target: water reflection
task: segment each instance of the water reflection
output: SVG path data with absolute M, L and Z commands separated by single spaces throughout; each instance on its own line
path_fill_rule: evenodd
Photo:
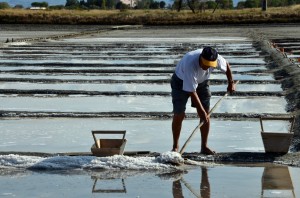
M 292 181 L 290 176 L 289 169 L 287 166 L 268 166 L 264 168 L 264 171 L 262 177 L 262 193 L 261 197 L 296 197 L 294 191 L 294 189 Z
M 201 166 L 183 166 L 177 167 L 181 170 L 139 170 L 117 169 L 88 169 L 86 170 L 70 168 L 57 170 L 56 168 L 47 169 L 35 169 L 31 170 L 19 168 L 0 168 L 0 196 L 31 197 L 41 197 L 46 194 L 49 197 L 75 197 L 119 197 L 128 198 L 137 197 L 150 198 L 154 197 L 179 198 L 186 197 L 190 198 L 197 197 L 207 198 L 224 197 L 241 197 L 245 198 L 262 197 L 299 197 L 299 181 L 300 171 L 299 167 L 290 167 L 279 165 L 263 163 L 265 164 L 250 164 L 216 165 L 204 164 Z
M 93 187 L 92 189 L 92 193 L 126 193 L 126 189 L 125 182 L 123 178 L 121 179 L 121 187 L 116 188 L 112 189 L 109 186 L 114 184 L 119 185 L 118 183 L 120 183 L 119 179 L 109 179 L 109 181 L 108 183 L 108 179 L 104 180 L 103 179 L 101 184 L 104 185 L 102 187 L 101 187 L 97 186 L 100 184 L 97 185 L 98 180 L 101 180 L 101 178 L 96 176 L 91 176 L 91 177 L 94 181 Z
M 201 171 L 200 190 L 200 194 L 182 177 L 181 179 L 173 181 L 172 189 L 173 197 L 176 198 L 182 198 L 185 196 L 183 196 L 181 183 L 183 183 L 185 186 L 195 197 L 200 198 L 210 198 L 210 185 L 208 177 L 207 168 L 208 167 L 201 167 Z
M 183 198 L 182 188 L 180 180 L 177 180 L 173 181 L 172 189 L 173 197 L 176 198 Z
M 288 166 L 280 166 L 268 165 L 263 167 L 264 169 L 261 181 L 261 187 L 262 185 L 261 193 L 261 197 L 282 197 L 280 198 L 289 197 L 296 197 L 295 194 L 292 180 L 290 175 Z M 211 189 L 208 174 L 207 167 L 201 167 L 200 191 L 195 190 L 191 184 L 182 177 L 173 181 L 172 189 L 172 193 L 174 198 L 183 198 L 183 189 L 182 184 L 195 196 L 193 197 L 202 198 L 211 198 Z
M 210 184 L 208 178 L 207 169 L 206 167 L 202 167 L 202 172 L 201 170 L 202 174 L 200 187 L 201 197 L 204 198 L 209 198 L 210 196 Z

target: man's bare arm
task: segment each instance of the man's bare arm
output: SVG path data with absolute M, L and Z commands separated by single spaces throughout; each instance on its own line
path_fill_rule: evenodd
M 236 89 L 233 79 L 232 73 L 231 70 L 229 63 L 227 63 L 227 67 L 226 74 L 228 82 L 228 84 L 227 91 L 231 93 L 233 93 Z

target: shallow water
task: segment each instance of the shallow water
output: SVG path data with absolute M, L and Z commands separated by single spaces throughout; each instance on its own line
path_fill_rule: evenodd
M 73 152 L 77 151 L 84 152 L 89 152 L 94 141 L 91 132 L 93 130 L 126 130 L 126 137 L 127 141 L 125 151 L 147 151 L 164 152 L 170 150 L 172 146 L 171 120 L 133 119 L 116 119 L 90 118 L 86 119 L 82 118 L 46 118 L 42 119 L 18 119 L 0 120 L 1 140 L 0 151 L 10 151 L 53 152 Z M 212 119 L 211 124 L 211 131 L 209 135 L 209 145 L 218 152 L 263 152 L 264 148 L 260 132 L 262 131 L 259 120 L 230 120 Z M 199 122 L 197 119 L 186 119 L 183 123 L 180 144 L 182 146 Z M 279 122 L 264 122 L 264 130 L 270 132 L 274 131 L 289 132 L 289 123 L 283 121 Z M 200 132 L 195 134 L 194 138 L 186 149 L 187 152 L 200 152 Z M 97 138 L 113 138 L 120 139 L 121 135 L 97 135 Z
M 103 73 L 95 74 L 91 73 L 87 73 L 83 75 L 79 75 L 76 73 L 67 73 L 63 75 L 62 73 L 53 73 L 45 75 L 31 75 L 27 74 L 23 75 L 13 74 L 14 75 L 8 74 L 3 74 L 4 77 L 9 77 L 9 76 L 17 78 L 30 78 L 35 79 L 39 78 L 50 79 L 56 79 L 89 80 L 152 80 L 156 79 L 155 80 L 159 79 L 168 80 L 171 78 L 172 74 L 173 73 L 169 73 L 161 75 L 153 74 L 149 73 L 145 73 L 141 75 L 140 73 L 130 74 L 132 73 L 112 73 L 114 74 Z M 267 80 L 276 82 L 272 74 L 235 74 L 234 77 L 235 80 L 246 80 L 259 81 L 263 81 Z M 226 80 L 226 76 L 223 75 L 225 74 L 212 74 L 210 78 L 212 80 Z
M 144 37 L 142 38 L 94 38 L 87 38 L 71 39 L 67 39 L 65 40 L 71 43 L 95 43 L 93 42 L 109 43 L 113 42 L 114 43 L 143 43 L 147 42 L 154 43 L 176 43 L 180 42 L 185 43 L 211 43 L 209 42 L 219 43 L 228 41 L 235 42 L 244 41 L 249 41 L 249 39 L 245 37 L 219 37 L 205 36 L 207 37 L 187 38 L 189 37 L 181 38 L 176 37 L 172 38 L 168 37 L 169 38 L 162 38 L 156 37 L 155 39 L 151 38 Z M 237 45 L 234 46 L 237 47 Z
M 12 74 L 8 73 L 6 74 L 0 74 L 1 79 L 2 78 L 16 78 L 23 79 L 21 78 L 32 79 L 46 79 L 67 80 L 75 80 L 73 81 L 80 80 L 156 80 L 160 79 L 164 80 L 168 80 L 171 78 L 171 74 L 140 74 L 95 74 L 89 73 L 85 75 L 79 75 L 75 73 L 65 74 L 56 73 L 48 74 L 38 74 L 40 75 L 34 74 Z
M 291 167 L 279 166 L 275 166 L 267 164 L 257 164 L 245 166 L 223 166 L 204 164 L 202 166 L 186 167 L 185 171 L 164 172 L 156 171 L 137 171 L 115 170 L 113 172 L 109 170 L 98 170 L 86 171 L 80 170 L 50 171 L 46 172 L 32 171 L 18 171 L 1 170 L 0 175 L 0 196 L 9 197 L 144 197 L 148 198 L 157 197 L 201 197 L 205 198 L 214 197 L 243 197 L 247 198 L 260 197 L 300 197 L 299 183 L 300 169 Z
M 162 67 L 165 65 L 155 65 L 151 64 L 137 67 L 136 65 L 132 66 L 116 66 L 102 65 L 102 67 L 98 67 L 95 63 L 95 66 L 85 66 L 81 64 L 77 64 L 77 66 L 64 64 L 66 65 L 52 66 L 45 66 L 37 64 L 38 65 L 30 65 L 10 66 L 6 65 L 0 66 L 0 70 L 3 71 L 12 71 L 21 69 L 25 71 L 28 70 L 40 70 L 45 69 L 49 70 L 51 69 L 54 71 L 58 69 L 67 69 L 76 71 L 84 69 L 87 70 L 109 70 L 107 69 L 113 70 L 122 68 L 124 70 L 134 70 L 138 69 L 142 71 L 145 70 L 149 70 L 151 67 L 151 70 L 155 71 L 159 71 L 168 70 L 174 69 L 174 65 L 169 65 L 165 64 L 166 67 Z M 263 72 L 268 69 L 264 66 L 256 65 L 243 65 L 243 67 L 239 67 L 235 65 L 232 66 L 232 71 L 235 72 L 242 72 L 259 71 Z M 168 58 L 172 58 L 170 57 L 168 56 Z
M 149 57 L 146 59 L 148 60 L 140 59 L 137 60 L 129 58 L 115 59 L 110 60 L 95 58 L 93 57 L 89 59 L 89 63 L 94 64 L 101 62 L 103 64 L 113 65 L 120 64 L 126 65 L 137 64 L 141 65 L 154 64 L 174 64 L 180 60 L 178 59 L 169 59 L 173 57 L 164 58 L 166 59 L 161 59 L 154 57 L 153 58 Z M 19 61 L 14 60 L 10 59 L 2 59 L 2 64 L 18 64 L 18 62 L 22 62 L 22 64 L 33 64 L 31 63 L 40 64 L 51 64 L 60 62 L 61 63 L 65 63 L 80 64 L 87 60 L 80 58 L 72 58 L 72 60 L 71 61 L 65 58 L 56 60 L 50 59 L 51 60 L 26 59 L 22 59 Z M 233 64 L 263 64 L 265 63 L 263 59 L 264 58 L 236 58 L 230 59 L 232 58 L 227 58 L 228 61 Z
M 97 91 L 102 91 L 115 93 L 121 91 L 155 92 L 168 92 L 169 94 L 171 88 L 169 83 L 160 84 L 154 83 L 113 83 L 115 84 L 109 83 L 110 84 L 102 83 L 43 83 L 39 83 L 13 82 L 0 82 L 0 89 L 4 89 L 37 90 L 45 89 L 56 90 L 68 90 Z M 238 88 L 239 88 L 238 92 L 262 92 L 260 91 L 277 92 L 282 91 L 281 84 L 256 84 L 255 86 L 247 84 L 239 84 Z M 219 91 L 223 91 L 227 89 L 227 85 L 210 85 L 210 89 L 212 92 Z
M 142 65 L 145 64 L 149 64 L 149 62 L 153 64 L 174 64 L 174 60 L 170 59 L 157 59 L 153 58 L 152 60 L 130 60 L 126 59 L 118 60 L 102 60 L 100 61 L 104 64 L 116 65 L 114 64 L 121 64 L 128 65 L 137 63 L 137 62 Z M 46 64 L 59 63 L 57 62 L 64 63 L 68 63 L 79 64 L 84 62 L 85 60 L 80 59 L 76 59 L 68 60 L 69 59 L 61 60 L 57 60 L 53 59 L 49 60 L 35 60 L 25 59 L 21 61 L 23 62 L 21 63 L 29 64 L 33 63 L 42 64 Z M 8 59 L 2 59 L 1 61 L 4 63 L 18 63 L 17 61 Z M 99 63 L 99 59 L 93 59 L 89 60 L 90 63 L 95 64 Z M 257 62 L 260 63 L 260 61 Z
M 171 96 L 139 96 L 141 95 L 133 96 L 130 95 L 126 96 L 83 96 L 55 97 L 56 95 L 49 97 L 49 95 L 40 95 L 40 97 L 12 96 L 6 96 L 0 95 L 0 109 L 8 111 L 29 111 L 34 112 L 34 111 L 57 112 L 172 112 Z M 286 113 L 285 107 L 287 103 L 283 97 L 226 97 L 218 107 L 213 112 L 218 113 Z M 196 113 L 195 109 L 191 107 L 188 102 L 186 113 Z M 212 96 L 211 105 L 212 107 L 221 97 Z

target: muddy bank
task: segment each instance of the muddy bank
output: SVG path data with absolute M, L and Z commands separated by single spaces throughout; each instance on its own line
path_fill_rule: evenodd
M 23 118 L 125 118 L 130 119 L 134 118 L 151 119 L 170 119 L 173 117 L 173 113 L 169 112 L 115 112 L 117 111 L 111 112 L 56 112 L 36 111 L 32 112 L 28 111 L 8 111 L 0 110 L 0 118 L 6 119 Z M 287 117 L 287 114 L 282 113 L 231 113 L 225 112 L 227 113 L 214 113 L 209 117 L 214 118 L 230 119 L 239 120 L 243 120 L 248 119 L 246 120 L 254 119 L 256 120 L 262 116 L 267 117 Z M 193 113 L 186 113 L 186 119 L 193 119 L 198 118 L 197 114 Z
M 262 162 L 269 162 L 287 165 L 300 167 L 300 152 L 293 153 L 289 153 L 284 155 L 275 153 L 263 153 L 241 152 L 238 152 L 234 153 L 219 153 L 213 156 L 208 156 L 202 155 L 198 153 L 186 153 L 182 156 L 189 159 L 197 161 L 210 161 L 218 163 L 236 163 L 243 162 L 241 163 Z
M 268 66 L 270 70 L 274 73 L 275 79 L 281 82 L 283 90 L 285 91 L 285 97 L 288 103 L 286 108 L 288 112 L 296 117 L 296 119 L 293 131 L 295 135 L 293 141 L 291 150 L 298 151 L 300 150 L 300 119 L 299 115 L 300 109 L 300 66 L 299 62 L 294 62 L 292 59 L 288 58 L 286 53 L 281 50 L 283 49 L 278 48 L 272 41 L 265 37 L 269 36 L 257 30 L 252 32 L 252 36 L 256 42 L 254 44 L 257 48 L 261 48 L 262 51 L 268 55 L 267 59 L 269 62 Z M 289 34 L 286 34 L 286 38 L 290 36 Z

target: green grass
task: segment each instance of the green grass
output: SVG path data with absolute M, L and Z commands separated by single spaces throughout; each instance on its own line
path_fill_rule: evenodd
M 212 14 L 212 10 L 208 10 L 194 14 L 189 10 L 183 10 L 179 12 L 170 10 L 92 10 L 34 10 L 10 9 L 0 10 L 0 23 L 11 23 L 20 24 L 24 23 L 33 24 L 90 24 L 113 25 L 131 24 L 144 25 L 190 25 L 213 24 L 225 24 L 274 23 L 295 23 L 300 22 L 300 5 L 295 6 L 278 8 L 270 8 L 264 13 L 260 8 L 254 9 L 230 10 L 222 10 L 218 9 Z

